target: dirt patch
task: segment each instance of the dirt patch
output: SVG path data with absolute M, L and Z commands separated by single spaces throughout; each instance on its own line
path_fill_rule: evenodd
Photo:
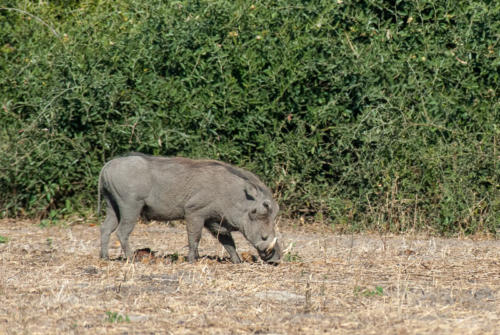
M 306 334 L 327 333 L 352 334 L 496 334 L 500 328 L 500 242 L 496 240 L 446 239 L 416 236 L 340 235 L 281 227 L 281 245 L 287 252 L 283 263 L 277 267 L 266 265 L 257 259 L 255 250 L 237 233 L 235 239 L 244 263 L 236 265 L 231 264 L 223 248 L 208 233 L 204 233 L 200 248 L 201 259 L 193 265 L 185 261 L 187 239 L 184 224 L 168 225 L 162 224 L 138 225 L 131 236 L 131 244 L 137 249 L 135 261 L 130 263 L 122 259 L 119 245 L 113 235 L 110 251 L 111 261 L 98 259 L 99 241 L 99 228 L 85 224 L 42 228 L 30 222 L 1 220 L 0 235 L 8 239 L 0 245 L 0 333 L 13 334 L 23 333 L 36 334 L 59 333 L 69 334 L 92 333 L 98 334 L 151 333 L 196 334 Z

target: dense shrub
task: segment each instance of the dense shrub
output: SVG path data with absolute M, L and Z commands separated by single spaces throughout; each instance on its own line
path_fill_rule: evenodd
M 36 1 L 4 0 L 0 12 L 0 207 L 2 216 L 64 214 L 95 207 L 97 175 L 104 161 L 129 151 L 219 159 L 246 167 L 260 175 L 273 189 L 287 215 L 323 221 L 341 228 L 372 228 L 384 230 L 429 229 L 442 233 L 489 231 L 498 232 L 500 221 L 498 142 L 499 133 L 500 5 L 493 1 L 391 1 L 373 0 L 351 1 L 162 1 L 158 0 L 80 1 Z

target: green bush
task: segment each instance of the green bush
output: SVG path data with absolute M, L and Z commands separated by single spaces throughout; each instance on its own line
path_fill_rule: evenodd
M 105 161 L 128 151 L 219 159 L 245 167 L 259 174 L 272 187 L 286 215 L 329 223 L 340 229 L 375 229 L 394 231 L 423 228 L 445 234 L 485 232 L 497 233 L 500 223 L 498 144 L 499 133 L 500 5 L 492 1 L 319 1 L 196 1 L 126 0 L 36 1 L 3 0 L 0 11 L 0 207 L 2 217 L 20 215 L 46 217 L 55 210 L 64 215 L 96 207 L 96 188 L 98 172 Z

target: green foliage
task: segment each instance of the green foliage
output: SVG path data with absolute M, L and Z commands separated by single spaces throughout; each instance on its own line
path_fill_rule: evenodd
M 366 297 L 383 296 L 383 287 L 379 286 L 377 286 L 373 289 L 363 289 L 362 287 L 356 286 L 354 289 L 354 295 L 357 296 L 361 295 L 362 296 Z
M 296 253 L 287 252 L 283 257 L 283 260 L 286 262 L 299 262 L 303 259 Z
M 130 322 L 130 319 L 128 315 L 123 315 L 117 312 L 106 311 L 106 321 L 110 323 L 115 323 Z
M 38 226 L 42 228 L 46 228 L 52 226 L 57 225 L 59 222 L 58 218 L 60 214 L 60 211 L 56 210 L 50 210 L 48 213 L 46 218 L 41 220 Z
M 169 258 L 171 262 L 177 262 L 179 259 L 179 254 L 180 253 L 176 252 L 175 253 L 167 255 L 167 258 Z
M 0 236 L 0 243 L 7 243 L 9 239 L 7 239 L 9 238 L 1 235 Z
M 0 216 L 25 215 L 47 218 L 53 210 L 62 216 L 96 206 L 97 175 L 104 161 L 128 151 L 219 159 L 252 169 L 270 185 L 287 215 L 321 219 L 343 229 L 373 228 L 383 230 L 430 229 L 443 234 L 485 232 L 497 233 L 500 223 L 498 144 L 499 127 L 500 5 L 492 1 L 391 1 L 373 0 L 351 1 L 191 1 L 129 0 L 107 1 L 88 0 L 31 2 L 8 0 L 1 2 L 0 17 Z
M 295 243 L 292 242 L 283 252 L 283 260 L 286 262 L 300 262 L 302 261 L 302 257 L 295 251 L 293 250 L 295 246 Z

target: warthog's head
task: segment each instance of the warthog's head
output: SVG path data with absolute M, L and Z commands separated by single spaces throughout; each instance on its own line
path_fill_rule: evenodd
M 275 231 L 275 221 L 279 208 L 277 204 L 272 198 L 268 197 L 252 196 L 247 193 L 247 200 L 249 200 L 248 217 L 243 228 L 243 233 L 250 243 L 254 245 L 258 252 L 261 259 L 268 263 L 276 265 L 280 262 L 281 256 L 281 252 Z

